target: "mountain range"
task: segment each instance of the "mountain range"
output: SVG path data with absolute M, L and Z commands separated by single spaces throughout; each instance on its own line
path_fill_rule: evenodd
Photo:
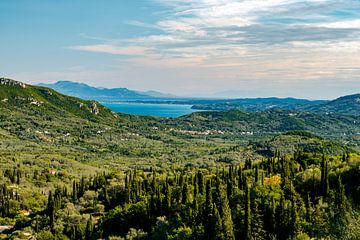
M 101 102 L 112 102 L 123 101 L 132 102 L 155 103 L 184 104 L 193 105 L 194 109 L 223 111 L 232 110 L 238 110 L 251 112 L 264 111 L 275 108 L 280 108 L 302 112 L 325 113 L 336 113 L 346 115 L 351 115 L 360 116 L 360 94 L 344 96 L 334 100 L 313 100 L 290 98 L 279 98 L 275 97 L 261 98 L 216 99 L 181 98 L 176 96 L 155 91 L 136 91 L 125 88 L 99 88 L 90 86 L 86 84 L 69 81 L 59 81 L 53 84 L 39 84 L 38 86 L 48 87 L 64 94 L 87 100 L 95 100 Z
M 132 90 L 125 88 L 99 88 L 93 87 L 83 83 L 79 83 L 70 81 L 59 81 L 52 84 L 39 83 L 38 86 L 48 87 L 53 89 L 64 94 L 77 97 L 83 99 L 90 100 L 105 101 L 127 101 L 146 100 L 163 99 L 172 98 L 176 98 L 176 96 L 155 91 L 148 91 L 144 92 Z

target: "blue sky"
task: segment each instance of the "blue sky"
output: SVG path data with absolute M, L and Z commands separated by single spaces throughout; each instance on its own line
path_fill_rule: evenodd
M 53 82 L 66 79 L 104 87 L 126 87 L 139 90 L 156 90 L 186 96 L 248 97 L 288 96 L 317 99 L 328 99 L 352 93 L 360 92 L 360 0 L 354 0 L 237 0 L 61 0 L 0 0 L 0 63 L 1 75 L 14 78 L 28 83 Z

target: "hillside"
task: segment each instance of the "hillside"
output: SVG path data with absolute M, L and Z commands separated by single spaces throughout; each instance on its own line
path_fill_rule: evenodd
M 345 136 L 350 137 L 358 137 L 360 132 L 360 118 L 356 116 L 348 116 L 333 114 L 322 114 L 299 112 L 288 110 L 274 108 L 263 112 L 245 112 L 237 110 L 223 111 L 198 112 L 182 117 L 176 120 L 169 120 L 167 123 L 187 129 L 205 130 L 209 129 L 232 133 L 235 134 L 261 136 L 269 134 L 276 134 L 292 130 L 305 130 L 323 136 L 335 138 L 341 138 Z
M 18 159 L 32 159 L 43 166 L 57 166 L 57 164 L 44 163 L 38 159 L 54 159 L 62 162 L 73 161 L 90 163 L 98 167 L 116 169 L 122 169 L 138 165 L 142 168 L 147 168 L 157 163 L 165 164 L 171 161 L 181 164 L 197 160 L 209 154 L 210 149 L 234 144 L 229 142 L 220 145 L 216 143 L 199 141 L 194 148 L 192 140 L 176 137 L 162 125 L 159 118 L 134 116 L 114 113 L 95 101 L 88 101 L 64 95 L 48 88 L 28 85 L 14 80 L 2 78 L 0 86 L 0 156 L 11 156 L 15 151 Z M 63 168 L 68 169 L 67 165 L 59 164 Z M 157 124 L 161 125 L 161 128 L 153 127 Z M 178 154 L 172 154 L 176 150 Z
M 72 115 L 94 121 L 98 121 L 106 119 L 113 119 L 117 117 L 117 115 L 113 113 L 108 109 L 104 107 L 96 101 L 87 101 L 72 97 L 66 96 L 48 88 L 32 86 L 13 80 L 4 78 L 0 78 L 0 98 L 1 100 L 0 105 L 3 109 L 5 107 L 12 110 L 17 110 L 21 112 L 37 112 L 42 115 L 56 115 L 60 117 L 68 116 Z
M 163 94 L 159 92 L 153 91 L 143 92 L 130 90 L 126 88 L 111 88 L 113 89 L 105 88 L 98 88 L 87 85 L 87 84 L 68 81 L 59 81 L 53 84 L 38 84 L 41 86 L 48 87 L 67 95 L 77 97 L 82 99 L 102 101 L 125 101 L 148 100 L 152 100 L 156 98 L 160 98 L 169 97 L 169 95 Z
M 350 151 L 347 147 L 343 145 L 338 142 L 325 139 L 308 132 L 304 131 L 294 130 L 296 131 L 289 131 L 275 136 L 269 139 L 250 143 L 249 148 L 253 151 L 263 156 L 271 157 L 275 155 L 279 152 L 283 154 L 293 154 L 299 151 L 306 153 L 318 154 L 341 155 L 345 152 Z
M 132 162 L 134 157 L 140 157 L 145 160 L 147 156 L 157 161 L 167 156 L 185 163 L 192 159 L 196 160 L 208 155 L 215 160 L 218 156 L 213 149 L 223 148 L 227 149 L 235 144 L 246 147 L 247 141 L 256 141 L 269 138 L 291 130 L 304 130 L 312 132 L 324 137 L 346 141 L 353 146 L 359 145 L 359 118 L 332 114 L 297 113 L 293 111 L 274 109 L 262 112 L 244 112 L 236 110 L 224 112 L 200 112 L 174 119 L 167 119 L 116 114 L 94 101 L 88 101 L 64 95 L 48 88 L 28 85 L 9 79 L 1 79 L 0 92 L 0 114 L 2 135 L 7 143 L 2 146 L 7 150 L 22 148 L 22 141 L 37 142 L 37 149 L 62 146 L 64 153 L 75 150 L 86 155 L 93 153 L 92 158 L 101 155 L 104 160 L 117 156 Z M 245 154 L 241 153 L 236 155 L 236 162 Z M 258 151 L 252 151 L 246 154 L 256 155 Z M 219 145 L 217 138 L 222 138 L 223 143 Z M 175 148 L 179 155 L 172 156 Z M 137 158 L 138 164 L 143 163 Z
M 168 235 L 175 239 L 210 239 L 208 232 L 226 226 L 240 239 L 246 239 L 243 230 L 246 211 L 251 212 L 251 221 L 261 223 L 250 227 L 261 233 L 262 239 L 272 236 L 282 240 L 299 234 L 301 240 L 304 235 L 322 238 L 330 235 L 337 240 L 346 230 L 350 240 L 358 227 L 340 221 L 359 222 L 358 208 L 359 198 L 358 190 L 360 157 L 351 147 L 358 144 L 354 135 L 344 135 L 358 132 L 358 118 L 333 114 L 300 113 L 281 109 L 273 109 L 262 112 L 244 112 L 236 110 L 224 112 L 200 112 L 174 119 L 133 116 L 113 113 L 97 102 L 83 100 L 61 94 L 52 89 L 28 85 L 9 79 L 1 78 L 0 86 L 0 224 L 6 230 L 0 233 L 0 239 L 116 239 L 135 235 L 137 239 L 167 239 Z M 274 222 L 283 224 L 271 229 L 262 227 Z M 215 227 L 208 227 L 208 219 L 213 219 L 217 218 Z M 313 232 L 319 222 L 323 223 L 322 232 Z M 344 209 L 338 214 L 339 206 L 348 206 L 350 210 Z M 218 230 L 218 239 L 222 239 L 223 230 Z M 308 214 L 316 210 L 316 219 Z M 300 227 L 304 230 L 300 233 L 294 230 Z M 294 225 L 290 229 L 288 222 Z M 342 204 L 337 195 L 343 199 Z
M 85 133 L 96 136 L 98 131 L 102 132 L 109 128 L 117 128 L 113 132 L 119 131 L 136 133 L 142 135 L 167 135 L 174 131 L 191 131 L 211 131 L 227 135 L 248 137 L 257 139 L 293 130 L 305 130 L 321 136 L 336 139 L 345 139 L 354 142 L 358 142 L 360 130 L 359 126 L 360 118 L 355 116 L 338 115 L 334 113 L 310 113 L 274 108 L 260 112 L 245 112 L 237 110 L 225 111 L 198 112 L 175 119 L 167 119 L 143 117 L 137 117 L 126 115 L 119 115 L 104 107 L 96 101 L 88 101 L 64 95 L 48 88 L 28 85 L 13 80 L 1 78 L 0 107 L 3 109 L 0 114 L 2 120 L 2 127 L 8 129 L 17 135 L 34 137 L 40 135 L 44 138 L 50 138 L 43 132 L 52 132 L 56 136 L 63 138 L 65 134 L 70 134 L 76 138 Z M 154 130 L 152 126 L 156 126 L 158 130 Z M 103 147 L 108 148 L 104 142 Z M 55 136 L 53 140 L 59 140 Z
M 202 100 L 192 103 L 194 104 L 193 108 L 197 109 L 222 111 L 227 110 L 238 110 L 254 112 L 257 111 L 263 111 L 275 108 L 280 108 L 302 112 L 325 113 L 360 116 L 360 94 L 351 95 L 345 96 L 330 101 L 322 100 L 313 100 L 313 101 L 301 99 L 287 98 L 264 98 L 242 99 L 216 100 Z
M 307 107 L 302 110 L 304 110 L 314 112 L 332 113 L 348 115 L 353 115 L 360 116 L 360 94 L 353 94 L 355 95 L 350 95 L 344 96 L 323 104 L 312 106 Z

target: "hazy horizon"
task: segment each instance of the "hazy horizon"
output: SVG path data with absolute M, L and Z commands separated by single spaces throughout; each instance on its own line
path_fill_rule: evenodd
M 0 19 L 0 43 L 2 75 L 32 84 L 56 82 L 61 79 L 85 83 L 92 86 L 109 88 L 124 87 L 141 91 L 153 90 L 180 96 L 234 98 L 265 97 L 290 97 L 308 99 L 333 99 L 341 96 L 358 93 L 360 88 L 360 2 L 355 0 L 344 1 L 326 0 L 260 0 L 256 1 L 244 0 L 181 0 L 105 1 L 46 1 L 35 0 L 31 1 L 0 1 L 2 12 Z
M 323 99 L 317 98 L 305 98 L 290 96 L 283 96 L 265 95 L 267 94 L 256 96 L 252 96 L 248 97 L 246 94 L 231 90 L 222 92 L 205 93 L 196 95 L 187 95 L 185 94 L 181 95 L 177 95 L 166 92 L 163 92 L 159 90 L 153 89 L 147 89 L 143 90 L 127 88 L 132 91 L 143 93 L 152 92 L 157 92 L 162 94 L 169 95 L 169 97 L 187 98 L 191 98 L 195 99 L 197 98 L 212 99 L 230 99 L 253 98 L 292 98 L 310 100 L 333 100 L 346 95 L 341 95 L 334 98 Z M 68 82 L 80 84 L 85 84 L 90 87 L 101 89 L 106 89 L 125 88 L 120 86 L 116 87 L 105 87 L 100 85 L 96 85 L 88 84 L 83 82 L 79 82 L 63 79 L 55 81 L 46 83 L 42 82 L 41 83 L 37 83 L 34 85 L 51 84 L 55 84 L 61 82 Z M 354 94 L 359 94 L 359 92 L 355 92 Z M 347 95 L 352 95 L 351 93 Z

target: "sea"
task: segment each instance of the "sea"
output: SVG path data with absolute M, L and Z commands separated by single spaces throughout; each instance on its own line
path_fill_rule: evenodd
M 200 110 L 192 109 L 192 105 L 172 104 L 161 104 L 139 103 L 104 103 L 102 104 L 115 112 L 122 113 L 137 115 L 150 116 L 154 116 L 170 118 L 175 118 L 195 112 Z

